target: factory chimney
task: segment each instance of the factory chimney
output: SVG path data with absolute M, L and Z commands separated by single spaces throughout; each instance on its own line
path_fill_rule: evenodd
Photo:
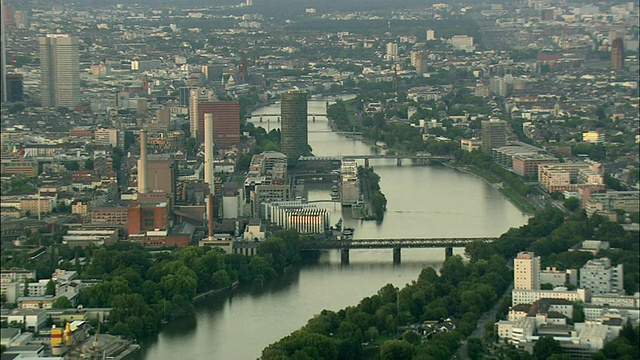
M 143 128 L 140 131 L 140 157 L 138 163 L 138 192 L 143 194 L 149 192 L 148 186 L 147 171 L 147 139 L 146 132 Z
M 204 181 L 209 185 L 210 191 L 212 194 L 214 185 L 213 176 L 213 146 L 214 148 L 213 139 L 213 114 L 209 113 L 204 114 L 204 126 L 205 158 L 204 160 L 205 164 L 205 170 Z
M 205 171 L 204 180 L 209 186 L 209 195 L 207 199 L 208 238 L 208 240 L 214 240 L 214 212 L 213 199 L 215 191 L 214 186 L 213 155 L 213 114 L 207 112 L 204 116 L 205 125 L 204 123 L 205 161 Z

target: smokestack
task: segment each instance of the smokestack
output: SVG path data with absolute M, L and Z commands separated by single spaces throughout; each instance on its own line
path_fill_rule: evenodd
M 147 148 L 146 150 L 147 140 L 146 132 L 143 128 L 140 131 L 140 158 L 138 162 L 138 193 L 149 193 L 147 182 Z
M 208 215 L 207 213 L 208 219 L 208 240 L 214 240 L 214 212 L 213 199 L 213 195 L 211 192 L 208 197 L 207 209 Z
M 204 125 L 205 159 L 205 170 L 204 181 L 209 185 L 210 193 L 214 193 L 213 166 L 213 146 L 214 148 L 213 139 L 213 114 L 207 112 L 204 116 Z

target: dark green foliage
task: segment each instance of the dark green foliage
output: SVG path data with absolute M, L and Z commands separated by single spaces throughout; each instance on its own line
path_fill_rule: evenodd
M 415 349 L 413 345 L 407 341 L 401 340 L 391 340 L 384 343 L 381 348 L 380 353 L 380 360 L 400 360 L 411 359 L 415 353 Z
M 243 283 L 263 283 L 283 271 L 287 267 L 299 263 L 299 235 L 293 230 L 278 232 L 259 246 L 259 255 L 251 258 L 238 254 L 225 255 L 217 249 L 201 247 L 192 247 L 176 250 L 170 253 L 158 253 L 152 256 L 147 250 L 137 245 L 129 244 L 120 244 L 93 250 L 92 262 L 80 273 L 83 278 L 101 278 L 103 281 L 82 291 L 79 297 L 80 303 L 88 307 L 113 307 L 110 319 L 110 333 L 137 339 L 143 338 L 158 331 L 161 319 L 182 317 L 193 313 L 192 301 L 196 294 L 230 286 L 232 282 L 238 280 Z
M 545 360 L 549 359 L 552 355 L 556 354 L 558 355 L 562 354 L 562 349 L 558 341 L 555 340 L 551 337 L 545 337 L 540 338 L 535 344 L 533 350 L 533 358 L 540 360 Z
M 482 344 L 482 340 L 478 338 L 469 338 L 467 341 L 467 347 L 468 355 L 472 360 L 476 360 L 482 358 L 482 355 L 484 351 L 484 345 Z

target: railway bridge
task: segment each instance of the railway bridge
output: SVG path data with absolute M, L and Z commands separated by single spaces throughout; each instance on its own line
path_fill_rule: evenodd
M 401 262 L 401 249 L 406 248 L 445 248 L 445 257 L 449 257 L 453 255 L 453 248 L 465 247 L 467 244 L 478 241 L 486 243 L 491 243 L 498 238 L 484 237 L 475 238 L 457 237 L 455 238 L 408 238 L 386 239 L 364 239 L 326 240 L 307 240 L 303 242 L 300 249 L 303 251 L 308 250 L 324 250 L 337 249 L 341 251 L 341 260 L 342 264 L 349 264 L 349 250 L 354 249 L 392 249 L 393 253 L 393 262 L 397 264 Z

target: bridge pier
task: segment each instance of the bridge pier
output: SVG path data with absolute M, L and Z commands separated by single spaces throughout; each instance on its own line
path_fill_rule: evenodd
M 344 249 L 344 248 L 340 250 L 341 256 L 341 265 L 348 265 L 349 263 L 349 250 L 348 248 Z
M 447 259 L 453 256 L 453 247 L 445 247 L 445 259 Z
M 369 159 L 367 158 L 364 159 L 365 168 L 369 168 Z
M 401 166 L 402 165 L 402 161 L 401 158 L 397 158 L 397 166 Z
M 400 264 L 401 262 L 401 248 L 393 248 L 393 264 Z

